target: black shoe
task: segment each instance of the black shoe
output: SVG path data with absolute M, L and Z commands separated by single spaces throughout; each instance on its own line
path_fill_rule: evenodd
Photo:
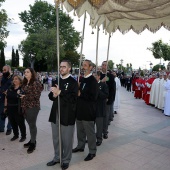
M 11 138 L 11 141 L 15 141 L 17 138 L 18 140 L 18 136 L 13 136 L 13 138 Z
M 29 142 L 23 145 L 25 149 L 26 148 L 29 148 L 31 141 L 31 139 Z
M 90 154 L 90 152 L 84 160 L 85 161 L 89 161 L 93 159 L 96 155 L 97 154 Z
M 35 147 L 35 143 L 30 143 L 29 147 L 27 151 L 28 154 L 32 153 L 35 149 L 36 145 Z
M 73 149 L 72 148 L 72 153 L 80 152 L 84 152 L 84 149 L 78 149 L 77 147 Z
M 117 114 L 117 111 L 114 111 L 114 114 Z
M 59 159 L 58 161 L 53 161 L 53 160 L 49 162 L 45 165 L 49 166 L 53 166 L 58 163 L 60 163 Z
M 0 130 L 0 134 L 2 132 L 4 132 L 4 130 Z
M 69 167 L 69 163 L 63 163 L 61 166 L 62 170 L 64 170 L 68 168 Z
M 10 135 L 12 131 L 11 129 L 6 131 L 6 135 Z
M 31 139 L 29 142 L 23 145 L 25 149 L 26 148 L 29 148 L 31 141 Z M 35 142 L 35 148 L 36 146 L 36 140 Z
M 100 146 L 102 143 L 103 142 L 98 142 L 97 140 L 96 145 L 96 146 Z
M 108 134 L 104 134 L 103 137 L 105 139 L 107 139 L 108 138 Z
M 113 119 L 114 117 L 110 118 L 109 117 L 109 122 L 113 121 Z M 114 113 L 113 112 L 113 114 L 114 114 Z
M 22 138 L 18 141 L 20 142 L 24 142 L 26 139 L 26 137 L 20 137 Z

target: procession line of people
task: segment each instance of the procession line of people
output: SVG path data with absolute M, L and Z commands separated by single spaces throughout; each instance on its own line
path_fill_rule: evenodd
M 56 82 L 51 89 L 51 91 L 49 94 L 49 99 L 53 101 L 53 103 L 49 120 L 52 124 L 52 134 L 54 150 L 54 157 L 51 161 L 47 163 L 47 166 L 52 166 L 60 162 L 62 163 L 61 167 L 63 170 L 68 168 L 72 157 L 72 153 L 84 152 L 85 146 L 87 141 L 89 151 L 88 155 L 85 157 L 84 161 L 89 161 L 93 159 L 96 155 L 97 150 L 97 146 L 101 146 L 103 138 L 106 139 L 108 138 L 108 130 L 109 120 L 112 119 L 112 121 L 114 116 L 113 109 L 113 103 L 115 99 L 116 88 L 116 84 L 114 80 L 114 76 L 106 71 L 107 66 L 105 60 L 102 64 L 102 72 L 98 71 L 92 74 L 93 64 L 90 60 L 83 61 L 82 65 L 82 69 L 84 74 L 79 83 L 70 75 L 71 65 L 69 61 L 65 60 L 60 63 L 60 85 L 58 86 Z M 74 148 L 72 148 L 73 144 L 74 125 L 76 122 L 77 138 L 77 146 Z M 62 156 L 60 161 L 59 146 L 59 142 L 58 125 L 61 124 L 61 154 Z M 58 96 L 60 100 L 60 123 L 58 120 Z M 57 111 L 57 117 L 55 116 Z
M 83 61 L 82 65 L 83 75 L 79 83 L 73 77 L 70 73 L 71 69 L 71 63 L 67 60 L 65 60 L 60 63 L 60 82 L 59 86 L 57 80 L 51 84 L 49 95 L 49 99 L 53 101 L 49 119 L 51 123 L 53 144 L 54 148 L 54 157 L 51 161 L 47 163 L 47 166 L 52 166 L 60 162 L 63 170 L 67 169 L 71 160 L 72 153 L 83 152 L 85 148 L 86 142 L 88 145 L 89 153 L 84 159 L 84 161 L 90 161 L 96 156 L 97 146 L 101 145 L 104 139 L 108 138 L 109 129 L 108 127 L 110 123 L 114 118 L 114 114 L 116 114 L 119 108 L 119 95 L 118 90 L 120 86 L 120 82 L 115 72 L 107 71 L 107 63 L 105 60 L 102 64 L 102 71 L 93 72 L 93 63 L 89 60 Z M 24 77 L 17 75 L 12 75 L 9 66 L 4 66 L 3 71 L 2 80 L 0 85 L 1 89 L 0 93 L 1 97 L 1 117 L 3 117 L 4 113 L 8 113 L 8 132 L 12 130 L 14 135 L 11 139 L 12 142 L 19 138 L 19 130 L 21 134 L 20 142 L 26 141 L 26 131 L 25 120 L 27 121 L 30 133 L 30 140 L 22 146 L 27 149 L 27 153 L 30 154 L 35 150 L 37 142 L 37 128 L 36 124 L 37 118 L 40 108 L 40 98 L 43 88 L 42 83 L 32 68 L 27 68 L 24 72 Z M 73 149 L 73 138 L 75 127 L 76 122 L 77 138 L 77 146 Z M 4 124 L 6 117 L 0 121 L 1 132 L 4 132 Z M 58 116 L 58 97 L 60 100 L 60 122 Z M 61 149 L 59 145 L 59 139 L 61 136 Z M 61 128 L 61 133 L 59 133 L 59 124 Z M 60 150 L 61 152 L 61 161 L 60 158 Z
M 135 76 L 133 79 L 133 90 L 135 91 L 134 96 L 136 98 L 142 98 L 148 106 L 149 105 L 154 106 L 154 107 L 159 109 L 163 112 L 165 116 L 170 116 L 169 97 L 169 93 L 170 85 L 169 87 L 170 74 L 165 72 L 160 72 L 157 74 L 153 74 L 148 77 L 149 76 L 146 76 L 143 78 L 137 74 Z

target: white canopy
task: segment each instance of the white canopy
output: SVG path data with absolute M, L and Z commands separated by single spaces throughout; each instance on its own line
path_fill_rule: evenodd
M 80 18 L 86 10 L 89 15 L 91 19 L 90 24 L 93 28 L 97 26 L 101 26 L 102 25 L 104 29 L 109 33 L 115 32 L 118 29 L 120 32 L 125 33 L 132 29 L 134 32 L 139 33 L 146 29 L 150 30 L 151 32 L 155 32 L 161 28 L 162 26 L 169 30 L 170 30 L 170 0 L 62 0 L 62 3 L 68 12 L 74 10 Z M 60 0 L 55 1 L 60 2 Z

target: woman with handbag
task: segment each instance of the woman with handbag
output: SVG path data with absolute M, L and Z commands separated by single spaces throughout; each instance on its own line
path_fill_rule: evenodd
M 21 134 L 21 139 L 18 141 L 21 142 L 25 141 L 26 137 L 26 131 L 25 120 L 23 114 L 19 111 L 21 111 L 21 101 L 20 97 L 22 81 L 22 77 L 18 75 L 14 75 L 12 79 L 12 85 L 6 92 L 5 105 L 4 109 L 4 113 L 7 112 L 8 117 L 10 121 L 13 131 L 14 135 L 11 139 L 11 141 L 17 140 L 19 136 L 19 132 L 18 127 L 19 127 Z
M 37 80 L 35 71 L 31 68 L 27 68 L 24 73 L 24 78 L 22 88 L 25 93 L 20 97 L 22 98 L 21 103 L 22 111 L 29 126 L 31 140 L 28 143 L 24 144 L 24 148 L 28 148 L 27 152 L 28 154 L 33 152 L 35 150 L 36 146 L 36 141 L 37 131 L 36 122 L 37 118 L 40 108 L 40 99 L 41 93 L 43 89 L 42 88 L 41 82 L 38 80 Z

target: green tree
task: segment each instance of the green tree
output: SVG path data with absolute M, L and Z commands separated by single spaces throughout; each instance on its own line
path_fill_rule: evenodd
M 74 63 L 74 66 L 79 65 L 79 60 L 77 60 L 81 57 L 80 56 L 76 51 L 67 51 L 65 55 L 62 59 L 65 60 L 63 59 L 68 59 L 72 62 L 72 66 Z M 83 58 L 82 59 L 83 61 Z
M 112 71 L 114 63 L 112 62 L 114 61 L 110 60 L 108 62 L 108 69 L 111 69 Z
M 12 49 L 12 58 L 11 65 L 12 67 L 16 67 L 16 55 L 13 47 Z
M 24 22 L 24 30 L 28 33 L 28 37 L 24 40 L 22 41 L 20 45 L 20 49 L 24 57 L 26 57 L 31 58 L 32 62 L 31 61 L 32 65 L 35 61 L 35 59 L 39 61 L 43 58 L 47 59 L 46 61 L 48 65 L 48 67 L 54 67 L 54 69 L 57 62 L 56 55 L 57 51 L 56 50 L 56 10 L 54 6 L 44 1 L 42 1 L 36 0 L 34 4 L 35 5 L 30 5 L 30 9 L 29 11 L 25 11 L 20 13 L 19 16 L 22 22 Z M 79 32 L 75 31 L 75 28 L 71 25 L 73 24 L 73 20 L 65 13 L 63 13 L 60 9 L 59 12 L 59 21 L 60 31 L 59 29 L 60 35 L 60 57 L 61 59 L 66 57 L 71 58 L 73 57 L 67 55 L 72 53 L 70 53 L 71 50 L 73 54 L 74 53 L 76 53 L 76 50 L 79 45 L 80 41 L 80 36 Z M 77 60 L 79 59 L 78 57 Z M 29 60 L 31 59 L 26 59 Z
M 140 76 L 144 76 L 144 74 L 143 69 L 142 71 L 141 69 Z
M 16 55 L 15 60 L 16 58 L 15 67 L 19 67 L 19 53 L 17 48 L 16 53 Z
M 4 49 L 2 48 L 0 52 L 0 70 L 2 70 L 2 69 L 5 64 L 5 60 Z
M 5 60 L 5 64 L 11 66 L 11 62 L 12 60 L 10 58 L 9 60 Z
M 165 68 L 164 64 L 163 66 L 162 64 L 160 68 L 160 64 L 156 64 L 158 65 L 153 66 L 152 71 L 161 71 L 159 70 L 161 67 L 161 70 L 164 70 Z
M 8 32 L 6 28 L 7 26 L 8 17 L 5 10 L 3 9 L 1 9 L 2 2 L 6 1 L 4 0 L 0 0 L 0 49 L 4 48 L 6 44 L 7 43 L 3 40 L 6 38 L 7 38 L 9 32 Z
M 152 53 L 155 59 L 164 59 L 166 62 L 167 60 L 170 61 L 170 46 L 167 44 L 162 42 L 162 40 L 159 40 L 157 41 L 153 43 L 152 42 L 152 47 L 150 48 L 146 48 L 151 51 L 152 51 Z

